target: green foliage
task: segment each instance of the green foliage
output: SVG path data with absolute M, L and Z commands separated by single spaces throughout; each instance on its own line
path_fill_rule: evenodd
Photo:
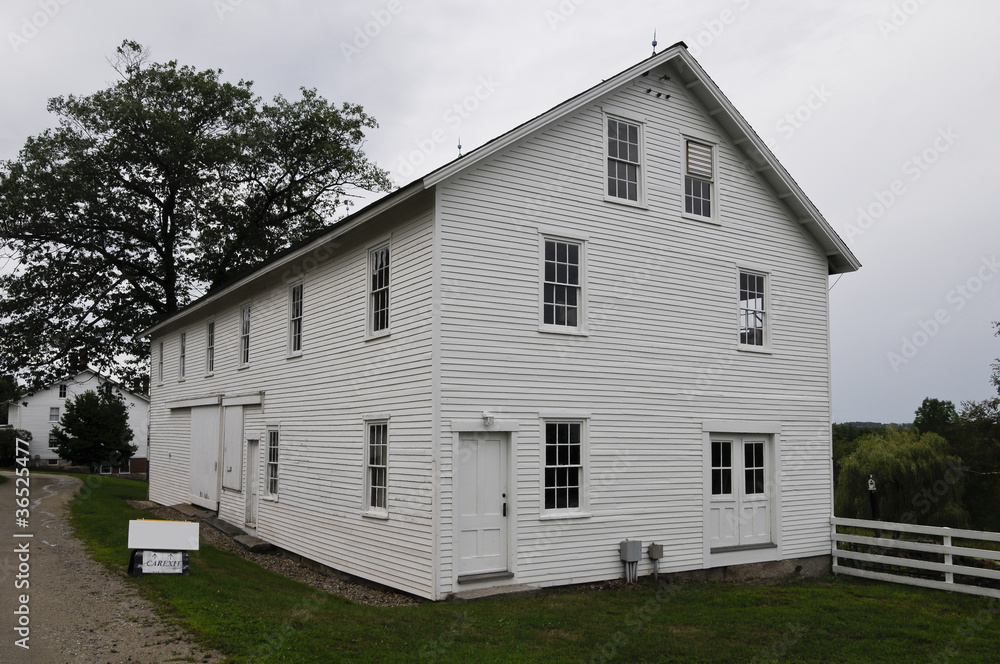
M 924 399 L 921 405 L 915 413 L 914 426 L 920 433 L 935 433 L 950 440 L 955 431 L 955 427 L 958 422 L 958 416 L 954 404 L 950 401 L 946 401 L 928 397 Z
M 893 425 L 871 422 L 848 422 L 846 423 L 836 423 L 832 425 L 833 467 L 835 487 L 839 476 L 842 462 L 855 451 L 861 437 L 870 434 L 880 434 Z
M 8 428 L 0 429 L 0 467 L 9 467 L 14 465 L 16 454 L 16 438 L 27 441 L 32 441 L 32 436 L 30 431 Z
M 376 128 L 376 122 L 356 104 L 334 105 L 309 88 L 295 101 L 279 96 L 268 104 L 253 94 L 251 82 L 224 83 L 219 70 L 199 70 L 173 62 L 149 63 L 143 46 L 128 40 L 117 49 L 118 82 L 91 95 L 55 97 L 47 104 L 59 125 L 27 139 L 17 159 L 0 164 L 0 246 L 20 259 L 16 271 L 0 276 L 0 373 L 15 374 L 35 387 L 84 364 L 130 380 L 144 374 L 148 348 L 134 335 L 212 288 L 323 227 L 333 219 L 344 200 L 361 190 L 386 191 L 391 186 L 386 172 L 369 161 L 362 150 L 366 129 Z
M 969 516 L 962 503 L 968 469 L 962 463 L 962 459 L 947 454 L 948 442 L 935 433 L 920 434 L 890 427 L 880 434 L 869 434 L 860 439 L 854 452 L 843 461 L 835 494 L 835 513 L 843 518 L 873 519 L 867 481 L 873 475 L 877 485 L 882 520 L 887 521 L 957 527 L 969 526 Z
M 123 397 L 106 386 L 97 391 L 88 390 L 67 401 L 59 426 L 53 428 L 57 451 L 60 457 L 76 465 L 86 465 L 94 469 L 101 464 L 118 466 L 128 461 L 136 451 L 136 447 L 130 443 L 134 436 L 128 422 L 128 409 Z

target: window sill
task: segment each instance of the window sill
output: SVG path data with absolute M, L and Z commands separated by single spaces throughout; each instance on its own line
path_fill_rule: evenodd
M 638 201 L 633 201 L 629 199 L 614 197 L 605 194 L 604 197 L 605 202 L 613 203 L 644 210 L 649 210 L 648 206 L 644 200 Z
M 303 353 L 300 351 L 296 352 L 286 354 L 286 359 L 289 360 L 303 357 Z
M 268 502 L 277 503 L 278 501 L 278 496 L 276 495 L 262 495 L 261 499 Z
M 544 513 L 539 516 L 539 521 L 565 520 L 590 518 L 592 514 L 588 512 L 565 512 L 561 513 L 554 512 L 550 513 Z
M 203 375 L 206 378 L 211 378 L 214 376 L 214 372 L 210 372 Z
M 556 334 L 585 337 L 589 336 L 589 332 L 585 329 L 547 325 L 538 325 L 538 331 L 542 333 L 552 334 Z
M 387 521 L 389 518 L 388 512 L 381 512 L 363 511 L 361 514 L 362 517 L 372 519 Z
M 241 371 L 249 369 L 251 365 L 247 364 L 243 364 L 243 365 L 238 366 L 237 371 Z
M 179 383 L 183 383 L 186 382 L 186 378 L 179 378 L 177 382 Z
M 371 341 L 391 336 L 391 328 L 388 329 L 377 332 L 371 333 L 366 334 L 365 341 Z
M 754 346 L 739 344 L 738 343 L 737 348 L 738 351 L 754 354 L 767 355 L 772 355 L 773 353 L 771 348 L 767 346 Z
M 700 222 L 715 226 L 722 226 L 721 221 L 716 217 L 707 217 L 696 215 L 682 211 L 680 218 Z

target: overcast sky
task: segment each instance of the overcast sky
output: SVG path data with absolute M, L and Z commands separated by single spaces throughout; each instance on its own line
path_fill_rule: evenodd
M 1000 74 L 1000 5 L 979 0 L 711 0 L 707 1 L 509 0 L 494 2 L 188 0 L 111 2 L 106 0 L 5 0 L 0 9 L 4 40 L 0 48 L 0 159 L 14 158 L 26 138 L 54 124 L 44 107 L 48 98 L 66 93 L 88 94 L 108 85 L 116 76 L 106 62 L 122 39 L 135 39 L 150 48 L 153 59 L 221 69 L 228 80 L 253 79 L 257 94 L 295 96 L 300 87 L 314 87 L 329 100 L 361 103 L 382 125 L 370 135 L 366 150 L 401 185 L 454 158 L 459 135 L 465 152 L 649 56 L 654 28 L 661 49 L 681 40 L 771 148 L 864 265 L 861 271 L 830 280 L 835 421 L 862 420 L 909 422 L 924 396 L 959 401 L 990 397 L 990 364 L 1000 353 L 990 322 L 1000 318 L 1000 219 L 998 215 Z

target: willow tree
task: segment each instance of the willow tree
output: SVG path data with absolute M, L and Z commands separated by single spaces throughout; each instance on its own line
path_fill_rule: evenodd
M 215 286 L 328 224 L 348 197 L 361 191 L 387 191 L 389 176 L 362 152 L 366 130 L 378 126 L 357 104 L 333 105 L 312 89 L 303 89 L 295 101 L 279 96 L 267 103 L 253 93 L 251 81 L 224 82 L 220 70 L 199 70 L 173 62 L 151 63 L 142 45 L 125 40 L 112 64 L 119 78 L 107 88 L 87 96 L 61 96 L 48 101 L 58 125 L 27 139 L 17 158 L 0 164 L 0 247 L 17 265 L 0 279 L 0 374 L 15 374 L 22 382 L 39 383 L 72 370 L 81 362 L 127 377 L 143 372 L 146 350 L 135 334 Z

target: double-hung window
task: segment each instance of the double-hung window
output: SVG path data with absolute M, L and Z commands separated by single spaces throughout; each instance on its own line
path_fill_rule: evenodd
M 303 284 L 299 283 L 292 286 L 289 293 L 289 313 L 288 348 L 289 354 L 294 355 L 301 354 L 302 348 L 303 292 Z
M 369 316 L 368 331 L 369 335 L 379 335 L 388 333 L 390 322 L 390 248 L 387 244 L 371 250 L 369 254 Z
M 160 341 L 158 345 L 158 354 L 157 377 L 158 383 L 162 384 L 163 380 L 164 370 L 164 342 Z
M 766 274 L 740 270 L 739 276 L 739 345 L 750 347 L 764 347 L 768 346 L 767 337 L 766 289 L 767 283 Z
M 59 398 L 67 398 L 67 385 L 65 384 L 60 384 L 59 387 Z
M 186 333 L 182 332 L 180 335 L 180 348 L 178 364 L 178 375 L 180 380 L 185 379 L 186 365 Z
M 215 343 L 215 321 L 208 321 L 206 328 L 206 374 L 210 375 L 214 373 Z
M 579 242 L 549 238 L 543 238 L 542 317 L 542 325 L 557 330 L 580 330 L 583 326 L 583 245 Z
M 59 407 L 50 407 L 49 412 L 49 416 L 48 421 L 52 423 L 58 423 L 60 419 L 60 411 Z
M 242 367 L 249 365 L 250 355 L 250 336 L 251 308 L 249 304 L 241 308 L 240 325 L 240 332 L 239 365 Z
M 387 474 L 388 440 L 388 423 L 384 421 L 370 421 L 366 423 L 365 496 L 365 511 L 372 514 L 383 515 L 387 513 Z
M 685 139 L 684 207 L 684 211 L 687 215 L 707 219 L 715 219 L 714 193 L 715 170 L 714 147 L 707 143 Z
M 546 511 L 561 510 L 579 510 L 583 503 L 584 479 L 584 425 L 582 421 L 562 420 L 546 420 L 544 424 L 544 485 L 543 506 Z
M 608 116 L 606 120 L 607 142 L 607 198 L 640 203 L 642 199 L 642 127 L 639 123 Z
M 279 467 L 279 444 L 280 440 L 279 429 L 275 428 L 268 428 L 267 433 L 267 441 L 265 475 L 265 489 L 266 495 L 273 497 L 277 497 L 278 493 Z

